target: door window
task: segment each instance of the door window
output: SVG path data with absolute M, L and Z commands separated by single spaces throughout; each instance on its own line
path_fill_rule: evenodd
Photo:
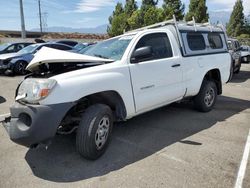
M 173 54 L 170 42 L 168 37 L 166 33 L 155 33 L 153 34 L 149 34 L 142 37 L 137 44 L 135 48 L 135 50 L 142 47 L 150 46 L 152 49 L 152 57 L 151 59 L 153 60 L 165 58 L 172 57 L 173 55 Z
M 14 45 L 10 45 L 12 46 L 8 47 L 6 51 L 9 52 L 14 52 L 15 46 Z

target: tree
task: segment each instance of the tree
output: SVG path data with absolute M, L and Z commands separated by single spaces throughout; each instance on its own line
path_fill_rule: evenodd
M 244 22 L 245 22 L 243 10 L 243 5 L 242 0 L 237 0 L 235 4 L 231 15 L 230 18 L 229 22 L 227 26 L 227 31 L 229 36 L 235 37 L 240 35 L 240 34 L 244 33 Z
M 125 9 L 124 7 L 126 15 L 129 17 L 135 12 L 138 8 L 137 4 L 135 0 L 126 0 Z
M 163 13 L 163 9 L 155 7 L 156 6 L 152 6 L 148 8 L 145 12 L 143 19 L 143 26 L 147 26 L 150 25 L 155 24 L 155 23 L 163 21 L 163 16 L 162 18 Z
M 142 22 L 141 26 L 145 26 L 156 23 L 157 22 L 162 18 L 163 12 L 161 8 L 157 8 L 156 5 L 158 4 L 158 0 L 142 0 L 142 2 L 140 14 L 140 19 Z M 163 21 L 163 20 L 164 19 L 160 20 Z
M 135 11 L 134 11 L 130 18 L 129 17 L 127 21 L 130 29 L 131 30 L 136 29 L 141 27 L 143 25 L 143 21 L 141 17 L 141 10 L 137 10 Z
M 209 14 L 207 12 L 206 0 L 190 0 L 189 9 L 189 11 L 186 15 L 185 20 L 187 21 L 191 21 L 192 19 L 192 17 L 194 17 L 197 23 L 203 23 L 207 22 L 209 18 Z
M 116 36 L 122 34 L 126 28 L 127 24 L 127 19 L 122 3 L 117 3 L 117 4 L 114 11 L 113 12 L 112 16 L 109 17 L 109 24 L 110 24 L 107 29 L 109 36 Z
M 126 15 L 127 21 L 125 30 L 127 31 L 133 29 L 135 28 L 133 27 L 135 27 L 133 22 L 137 22 L 138 23 L 140 22 L 135 20 L 133 21 L 132 20 L 132 23 L 130 17 L 131 19 L 132 15 L 136 16 L 134 15 L 138 15 L 136 14 L 132 14 L 137 11 L 138 7 L 136 1 L 134 0 L 126 0 L 125 9 L 124 7 L 125 11 L 124 9 Z M 132 19 L 136 19 L 138 18 L 134 18 Z M 130 19 L 130 24 L 129 22 Z
M 172 19 L 173 15 L 175 15 L 177 20 L 182 20 L 184 17 L 184 12 L 185 8 L 184 4 L 182 4 L 181 0 L 164 0 L 163 7 L 164 12 L 163 13 L 166 21 L 167 20 Z
M 141 10 L 143 11 L 146 10 L 152 6 L 156 6 L 158 4 L 158 0 L 142 0 Z
M 125 6 L 123 7 L 122 3 L 117 3 L 117 4 L 114 11 L 113 12 L 112 16 L 109 17 L 109 25 L 107 29 L 109 36 L 116 36 L 121 34 L 125 31 L 135 29 L 162 21 L 164 20 L 164 18 L 163 9 L 161 8 L 156 7 L 158 0 L 142 0 L 142 4 L 140 9 L 138 11 L 138 8 L 135 0 L 126 0 Z

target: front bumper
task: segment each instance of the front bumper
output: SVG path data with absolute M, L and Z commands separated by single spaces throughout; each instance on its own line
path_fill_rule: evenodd
M 11 114 L 11 118 L 6 118 L 3 124 L 7 131 L 9 135 L 11 140 L 19 144 L 27 147 L 31 147 L 35 145 L 45 143 L 54 137 L 56 133 L 58 127 L 61 122 L 68 111 L 73 105 L 73 103 L 65 103 L 45 106 L 41 105 L 24 105 L 17 102 L 10 108 Z
M 9 63 L 4 63 L 4 61 L 2 60 L 0 60 L 0 70 L 3 71 L 9 69 L 10 67 Z
M 4 71 L 8 69 L 8 65 L 2 65 L 4 64 L 1 65 L 0 63 L 0 71 Z

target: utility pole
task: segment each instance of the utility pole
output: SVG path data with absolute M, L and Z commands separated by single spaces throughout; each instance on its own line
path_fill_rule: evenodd
M 42 31 L 43 33 L 42 26 L 42 22 L 41 9 L 41 5 L 40 0 L 38 0 L 39 12 L 40 28 L 41 35 L 42 37 Z
M 23 4 L 22 0 L 19 0 L 20 6 L 20 10 L 21 24 L 21 35 L 24 40 L 26 37 L 25 24 L 24 17 L 23 8 Z

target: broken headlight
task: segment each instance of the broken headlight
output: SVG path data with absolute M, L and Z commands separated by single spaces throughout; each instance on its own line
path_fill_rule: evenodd
M 16 98 L 17 101 L 21 101 L 34 104 L 38 103 L 41 100 L 47 97 L 53 88 L 56 84 L 56 81 L 52 79 L 40 79 L 28 78 L 22 82 L 18 90 L 18 92 Z

